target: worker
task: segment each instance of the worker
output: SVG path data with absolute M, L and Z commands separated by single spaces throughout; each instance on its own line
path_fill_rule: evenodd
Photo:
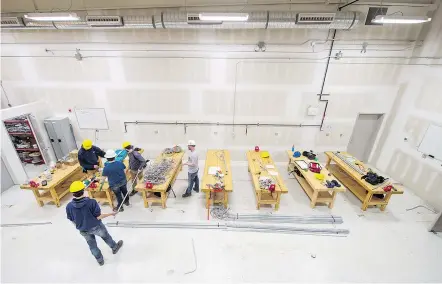
M 116 196 L 117 198 L 118 204 L 116 208 L 114 208 L 114 212 L 118 212 L 118 207 L 120 212 L 125 211 L 122 205 L 123 203 L 127 206 L 130 206 L 129 199 L 127 188 L 127 181 L 125 172 L 126 166 L 121 162 L 115 160 L 116 154 L 114 150 L 110 149 L 106 153 L 104 157 L 108 160 L 103 170 L 102 175 L 103 177 L 107 177 L 109 186 Z
M 125 141 L 127 142 L 123 142 L 123 148 L 128 152 L 129 162 L 129 167 L 130 175 L 132 182 L 132 191 L 130 192 L 130 196 L 132 196 L 136 194 L 135 186 L 137 185 L 137 180 L 142 178 L 142 174 L 138 172 L 141 171 L 146 164 L 146 161 L 139 152 L 142 149 L 136 148 L 131 144 L 132 143 Z
M 105 153 L 105 152 L 98 147 L 93 145 L 92 141 L 88 139 L 87 139 L 83 141 L 82 146 L 79 151 L 78 154 L 78 158 L 79 162 L 83 169 L 83 172 L 87 172 L 89 170 L 97 170 L 99 167 L 99 162 L 98 157 L 104 157 Z
M 186 191 L 182 196 L 184 198 L 191 196 L 192 188 L 195 192 L 199 193 L 199 186 L 198 169 L 199 171 L 198 162 L 198 155 L 195 148 L 196 144 L 194 140 L 189 140 L 188 143 L 188 149 L 190 152 L 188 158 L 188 162 L 187 162 L 182 165 L 187 165 L 188 167 L 188 187 Z
M 116 243 L 108 232 L 101 220 L 109 216 L 113 216 L 117 213 L 101 213 L 101 209 L 96 200 L 84 196 L 85 186 L 82 181 L 74 181 L 70 186 L 70 192 L 72 192 L 74 197 L 72 201 L 70 201 L 66 207 L 67 218 L 72 222 L 73 222 L 80 233 L 86 240 L 92 253 L 101 267 L 104 263 L 104 258 L 99 248 L 98 248 L 95 236 L 101 237 L 112 250 L 113 254 L 116 254 L 123 245 L 123 241 L 121 240 Z

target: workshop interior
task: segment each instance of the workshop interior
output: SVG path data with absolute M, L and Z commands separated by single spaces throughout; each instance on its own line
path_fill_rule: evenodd
M 442 72 L 442 1 L 438 0 L 245 0 L 2 0 L 1 5 L 1 228 L 1 282 L 404 282 L 442 282 Z M 97 231 L 87 229 L 72 215 L 88 202 L 94 203 L 93 223 L 103 227 L 114 243 Z M 95 242 L 95 235 L 106 241 Z

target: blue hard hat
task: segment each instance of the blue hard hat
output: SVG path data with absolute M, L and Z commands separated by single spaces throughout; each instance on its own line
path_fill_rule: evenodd
M 297 151 L 293 153 L 293 157 L 297 158 L 301 156 L 301 153 L 298 151 Z

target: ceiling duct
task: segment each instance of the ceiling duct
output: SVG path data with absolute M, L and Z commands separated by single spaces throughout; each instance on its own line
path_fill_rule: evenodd
M 1 20 L 1 26 L 2 28 L 17 27 L 23 27 L 24 25 L 22 19 L 18 17 L 2 17 Z
M 315 13 L 280 12 L 274 11 L 248 12 L 248 19 L 245 21 L 202 21 L 199 17 L 199 13 L 189 13 L 177 11 L 162 12 L 153 16 L 147 15 L 100 16 L 87 16 L 79 21 L 65 22 L 41 22 L 25 21 L 26 27 L 41 28 L 68 29 L 121 28 L 174 29 L 292 29 L 296 28 L 329 29 L 350 29 L 355 27 L 360 21 L 361 17 L 361 13 L 357 12 Z

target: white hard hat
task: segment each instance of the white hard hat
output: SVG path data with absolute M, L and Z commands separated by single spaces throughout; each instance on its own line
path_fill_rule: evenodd
M 110 149 L 108 150 L 107 150 L 105 155 L 104 157 L 108 159 L 111 158 L 115 158 L 116 156 L 116 154 L 114 150 Z
M 195 146 L 196 144 L 194 140 L 189 140 L 188 142 L 188 146 Z

